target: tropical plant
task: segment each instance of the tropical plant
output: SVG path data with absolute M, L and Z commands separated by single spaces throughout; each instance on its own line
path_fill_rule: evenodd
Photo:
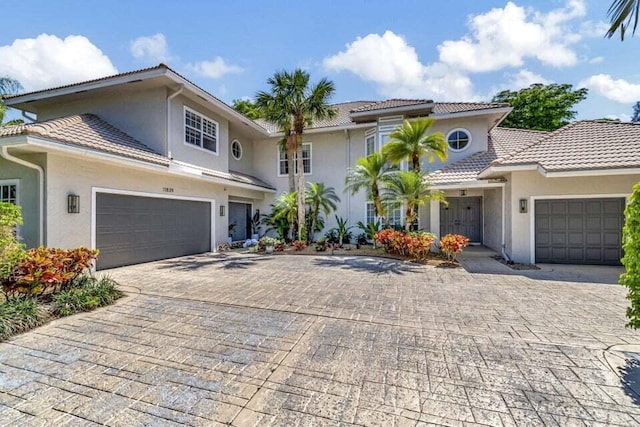
M 69 288 L 53 295 L 52 302 L 52 311 L 55 315 L 62 316 L 66 316 L 81 312 L 90 311 L 96 308 L 111 304 L 124 295 L 121 291 L 117 289 L 117 283 L 111 278 L 107 276 L 98 279 L 92 276 L 82 276 L 74 281 L 73 285 Z
M 0 77 L 0 127 L 2 126 L 22 123 L 22 120 L 15 120 L 4 124 L 4 117 L 6 113 L 7 109 L 2 99 L 4 95 L 13 94 L 20 92 L 23 88 L 21 84 L 17 80 L 7 77 Z
M 232 107 L 237 111 L 243 114 L 253 120 L 259 119 L 264 117 L 264 112 L 258 107 L 254 101 L 247 99 L 234 99 L 232 102 Z
M 624 212 L 625 218 L 622 241 L 624 255 L 621 261 L 625 268 L 625 272 L 620 277 L 619 283 L 628 288 L 627 298 L 630 302 L 630 306 L 627 309 L 626 313 L 628 320 L 627 326 L 636 329 L 640 328 L 640 183 L 635 183 L 632 194 L 629 198 Z
M 20 206 L 10 203 L 4 202 L 0 202 L 0 280 L 6 279 L 16 266 L 25 256 L 24 245 L 19 242 L 16 236 L 15 228 L 23 223 Z
M 333 187 L 326 187 L 324 183 L 309 183 L 305 196 L 305 200 L 309 208 L 309 234 L 309 239 L 313 240 L 319 219 L 321 218 L 321 214 L 328 215 L 337 209 L 337 204 L 340 200 Z
M 297 240 L 296 240 L 291 243 L 291 245 L 294 247 L 296 251 L 300 251 L 305 249 L 307 247 L 307 243 L 303 241 Z
M 456 234 L 447 234 L 440 239 L 440 251 L 444 254 L 448 261 L 452 262 L 456 262 L 457 255 L 463 251 L 463 249 L 469 245 L 469 239 L 464 236 Z
M 448 145 L 444 135 L 441 132 L 429 133 L 430 128 L 434 125 L 435 120 L 427 117 L 426 119 L 406 120 L 389 135 L 390 140 L 385 144 L 382 150 L 385 157 L 394 164 L 398 164 L 407 159 L 413 170 L 421 171 L 421 160 L 424 156 L 431 164 L 437 159 L 444 162 L 447 158 Z
M 397 171 L 389 174 L 385 179 L 385 192 L 383 197 L 391 206 L 404 206 L 405 210 L 405 229 L 409 231 L 418 218 L 418 208 L 433 200 L 444 200 L 444 193 L 437 191 L 432 191 L 423 174 L 415 170 L 411 171 Z
M 376 245 L 375 234 L 381 230 L 381 222 L 382 221 L 378 220 L 374 222 L 369 222 L 365 225 L 362 221 L 358 222 L 357 226 L 362 230 L 365 237 L 368 241 L 372 241 L 375 249 Z
M 262 219 L 260 213 L 256 210 L 253 215 L 251 219 L 251 224 L 252 234 L 257 235 L 255 234 L 259 235 L 260 233 L 260 228 L 262 224 Z
M 384 248 L 386 253 L 392 253 L 412 258 L 418 260 L 425 260 L 431 251 L 432 244 L 435 239 L 435 234 L 427 232 L 409 232 L 402 230 L 396 230 L 388 228 L 380 231 L 374 235 L 375 240 Z
M 512 128 L 553 131 L 564 126 L 576 117 L 577 112 L 572 107 L 586 98 L 589 90 L 585 88 L 574 90 L 572 84 L 534 84 L 529 87 L 516 91 L 505 90 L 500 92 L 493 97 L 491 101 L 509 103 L 514 110 L 501 122 L 501 126 Z
M 272 221 L 276 222 L 281 219 L 286 220 L 289 225 L 289 231 L 292 233 L 291 240 L 293 240 L 293 236 L 296 225 L 298 208 L 297 201 L 297 192 L 290 192 L 286 193 L 283 193 L 276 199 L 272 205 Z
M 349 243 L 351 239 L 351 234 L 349 230 L 353 228 L 352 226 L 348 226 L 348 220 L 342 218 L 336 215 L 335 216 L 337 226 L 335 229 L 337 237 L 338 243 L 341 247 L 345 243 Z
M 606 38 L 611 38 L 619 30 L 621 39 L 622 41 L 627 31 L 632 24 L 632 34 L 634 35 L 636 31 L 640 17 L 640 0 L 614 0 L 607 12 L 611 25 L 606 34 Z
M 631 121 L 634 122 L 640 122 L 640 101 L 638 101 L 634 104 L 633 109 L 633 111 Z
M 274 219 L 273 211 L 271 214 L 265 215 L 262 216 L 262 221 L 266 226 L 265 234 L 274 231 L 278 234 L 278 238 L 284 241 L 288 239 L 290 232 L 291 226 L 286 218 L 282 218 Z
M 368 156 L 358 159 L 356 163 L 355 167 L 348 169 L 345 181 L 345 191 L 350 191 L 354 195 L 362 189 L 366 190 L 367 199 L 373 201 L 376 216 L 382 218 L 386 218 L 386 212 L 383 205 L 381 196 L 382 192 L 382 185 L 387 170 L 387 161 L 383 154 L 376 152 Z
M 302 157 L 302 150 L 303 136 L 305 128 L 314 122 L 335 116 L 336 110 L 328 104 L 328 100 L 333 96 L 335 89 L 334 83 L 325 78 L 321 79 L 317 84 L 310 86 L 310 74 L 300 69 L 296 69 L 292 72 L 283 71 L 277 72 L 267 81 L 271 88 L 271 93 L 260 91 L 256 96 L 256 104 L 265 114 L 266 119 L 275 123 L 284 131 L 290 131 L 291 135 L 287 143 L 287 153 L 289 159 L 296 158 L 297 191 L 297 203 L 298 213 L 297 217 L 298 235 L 302 235 L 305 221 L 304 191 L 305 187 L 304 168 Z M 291 171 L 291 161 L 289 167 Z
M 11 336 L 28 330 L 36 327 L 44 323 L 50 319 L 50 315 L 45 306 L 38 303 L 37 299 L 32 297 L 17 297 L 0 303 L 0 341 L 7 339 Z

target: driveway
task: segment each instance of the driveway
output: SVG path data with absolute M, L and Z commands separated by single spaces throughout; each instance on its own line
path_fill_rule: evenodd
M 633 362 L 615 346 L 640 343 L 640 334 L 625 328 L 625 289 L 614 285 L 533 279 L 520 275 L 470 273 L 464 270 L 418 266 L 389 260 L 341 257 L 207 255 L 159 262 L 112 270 L 108 273 L 129 289 L 129 297 L 113 306 L 55 322 L 0 344 L 0 425 L 176 425 L 370 425 L 393 426 L 436 425 L 640 425 L 640 408 L 634 384 Z

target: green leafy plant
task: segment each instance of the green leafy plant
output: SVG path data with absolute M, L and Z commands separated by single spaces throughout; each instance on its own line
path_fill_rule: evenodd
M 421 172 L 421 159 L 425 158 L 430 162 L 434 162 L 436 158 L 443 162 L 447 160 L 448 146 L 445 136 L 442 132 L 429 132 L 435 121 L 433 118 L 424 118 L 426 119 L 406 120 L 389 135 L 389 140 L 384 146 L 382 151 L 384 156 L 394 164 L 399 165 L 402 161 L 407 160 L 414 171 Z
M 50 319 L 50 315 L 46 308 L 42 305 L 33 297 L 16 297 L 0 303 L 0 340 L 6 339 L 13 335 L 23 332 L 36 327 L 44 323 Z
M 251 224 L 252 234 L 257 235 L 261 234 L 260 233 L 260 228 L 262 224 L 262 219 L 260 214 L 257 210 L 253 215 L 251 219 Z
M 20 206 L 11 203 L 0 202 L 0 280 L 5 280 L 13 270 L 18 263 L 25 257 L 26 253 L 24 249 L 24 245 L 19 242 L 16 236 L 16 227 L 23 224 Z
M 305 201 L 309 207 L 308 218 L 310 232 L 308 237 L 313 241 L 314 233 L 318 227 L 318 223 L 321 218 L 321 214 L 327 215 L 331 212 L 337 209 L 336 203 L 340 201 L 333 187 L 326 187 L 324 183 L 311 183 L 310 182 L 305 194 Z M 300 240 L 309 241 L 305 238 L 300 238 Z
M 321 238 L 316 243 L 314 247 L 316 251 L 320 252 L 325 251 L 326 251 L 328 244 L 329 243 L 326 238 Z
M 123 295 L 121 291 L 117 289 L 117 283 L 111 278 L 106 276 L 99 279 L 91 276 L 83 276 L 79 279 L 76 279 L 70 288 L 55 294 L 52 301 L 52 312 L 58 316 L 66 316 L 81 312 L 90 311 L 96 308 L 111 304 Z
M 627 299 L 631 302 L 626 312 L 628 320 L 627 326 L 636 329 L 640 328 L 640 183 L 636 183 L 633 188 L 633 192 L 628 201 L 625 211 L 625 223 L 623 229 L 623 236 L 622 240 L 624 255 L 621 261 L 625 268 L 625 272 L 620 276 L 619 283 L 628 288 Z
M 381 220 L 376 221 L 367 223 L 366 225 L 361 221 L 357 223 L 358 228 L 362 230 L 366 240 L 372 242 L 373 242 L 374 248 L 376 248 L 376 244 L 375 235 L 377 232 L 381 230 Z M 360 243 L 365 245 L 366 243 Z
M 338 243 L 341 246 L 346 243 L 350 243 L 352 236 L 349 230 L 354 227 L 348 225 L 348 220 L 342 218 L 336 215 L 335 217 L 337 224 L 336 230 L 338 239 Z

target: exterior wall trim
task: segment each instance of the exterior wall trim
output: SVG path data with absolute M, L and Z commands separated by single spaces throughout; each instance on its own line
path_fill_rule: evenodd
M 145 192 L 99 187 L 91 187 L 91 249 L 96 249 L 96 231 L 97 223 L 96 206 L 97 194 L 100 193 L 124 195 L 153 198 L 159 198 L 179 200 L 187 200 L 192 201 L 207 202 L 211 204 L 211 221 L 210 252 L 215 252 L 217 247 L 215 239 L 215 219 L 216 215 L 215 204 L 215 199 L 185 196 L 170 195 L 161 193 Z
M 605 193 L 603 194 L 557 195 L 538 195 L 529 197 L 529 211 L 530 219 L 529 217 L 530 227 L 530 263 L 535 265 L 535 200 L 551 200 L 570 199 L 609 198 L 624 198 L 626 201 L 630 194 L 618 193 Z

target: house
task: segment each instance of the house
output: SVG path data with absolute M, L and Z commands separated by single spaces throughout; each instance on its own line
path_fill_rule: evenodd
M 162 63 L 158 66 L 57 88 L 6 97 L 6 104 L 23 111 L 24 117 L 38 116 L 33 123 L 0 129 L 0 200 L 21 204 L 26 224 L 18 231 L 29 246 L 44 245 L 66 247 L 83 245 L 100 249 L 99 269 L 215 250 L 226 239 L 243 240 L 251 235 L 250 217 L 255 213 L 266 213 L 277 194 L 288 190 L 287 156 L 277 148 L 282 135 L 272 124 L 248 119 Z M 432 186 L 446 193 L 449 205 L 434 202 L 420 210 L 419 226 L 438 234 L 461 233 L 519 262 L 619 263 L 623 201 L 640 177 L 640 125 L 593 121 L 577 122 L 552 133 L 500 128 L 499 123 L 512 111 L 508 105 L 496 103 L 446 103 L 423 100 L 394 99 L 381 101 L 360 101 L 336 104 L 337 116 L 312 125 L 305 134 L 302 159 L 307 181 L 333 186 L 342 198 L 336 213 L 353 224 L 374 220 L 373 205 L 361 194 L 342 193 L 348 168 L 359 158 L 383 147 L 393 129 L 406 118 L 431 117 L 435 119 L 434 131 L 444 132 L 450 147 L 448 162 L 428 164 Z M 401 208 L 389 212 L 392 222 L 402 223 Z M 327 218 L 327 228 L 334 226 L 334 218 Z

